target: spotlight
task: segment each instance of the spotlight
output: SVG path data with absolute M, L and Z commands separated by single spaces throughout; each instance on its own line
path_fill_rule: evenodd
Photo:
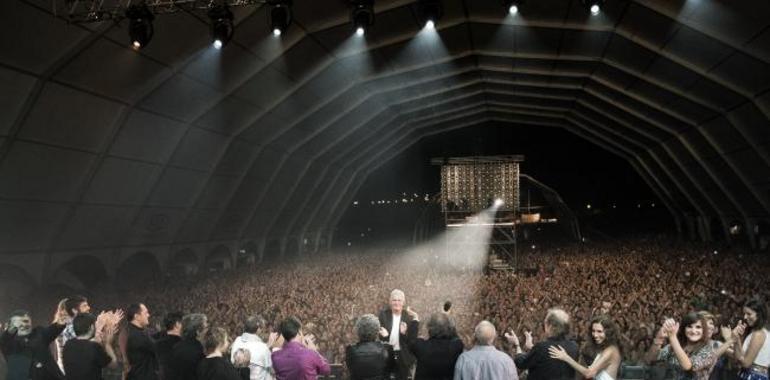
M 220 49 L 224 46 L 231 40 L 234 33 L 233 14 L 226 5 L 218 5 L 209 10 L 208 15 L 211 20 L 211 33 L 213 45 L 216 49 Z
M 138 49 L 147 45 L 153 37 L 154 31 L 153 23 L 154 16 L 146 5 L 142 4 L 143 5 L 132 5 L 127 9 L 125 14 L 129 21 L 129 37 L 134 48 Z
M 589 10 L 592 15 L 597 15 L 600 13 L 602 8 L 604 4 L 604 0 L 582 0 L 583 5 Z
M 504 3 L 505 7 L 507 7 L 509 14 L 514 15 L 518 13 L 520 6 L 522 6 L 525 1 L 526 0 L 504 0 L 503 4 Z
M 373 0 L 353 0 L 351 3 L 351 23 L 355 31 L 358 36 L 363 36 L 368 28 L 374 24 L 375 15 L 373 7 Z
M 443 14 L 443 8 L 441 2 L 437 0 L 420 0 L 418 4 L 419 4 L 420 16 L 422 21 L 426 28 L 431 29 L 435 29 L 435 23 L 438 22 Z
M 270 14 L 271 20 L 271 29 L 273 32 L 274 36 L 279 36 L 287 31 L 292 21 L 292 0 L 269 0 L 268 2 L 272 7 Z

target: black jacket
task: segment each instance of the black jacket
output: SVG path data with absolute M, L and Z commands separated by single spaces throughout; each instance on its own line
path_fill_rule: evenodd
M 380 380 L 387 379 L 389 371 L 393 364 L 392 347 L 378 341 L 360 343 L 346 347 L 346 353 L 345 358 L 347 367 L 350 373 L 351 380 Z
M 197 339 L 185 337 L 178 343 L 173 348 L 167 368 L 169 372 L 165 380 L 197 380 L 198 371 L 197 371 L 199 363 L 205 358 L 204 350 L 202 345 Z
M 457 336 L 449 337 L 422 339 L 417 338 L 419 327 L 419 321 L 411 321 L 408 326 L 407 335 L 407 342 L 410 350 L 416 359 L 417 362 L 414 380 L 449 380 L 453 379 L 455 365 L 457 360 L 464 350 L 464 344 Z
M 528 353 L 516 355 L 514 362 L 519 370 L 529 370 L 528 380 L 574 380 L 575 372 L 573 368 L 568 364 L 560 360 L 551 358 L 548 352 L 549 347 L 557 345 L 563 347 L 566 351 L 574 360 L 578 361 L 578 348 L 575 342 L 564 337 L 550 337 L 544 341 L 537 343 Z
M 411 366 L 415 361 L 415 359 L 408 347 L 406 334 L 400 334 L 399 339 L 399 361 L 402 361 L 405 365 L 407 367 Z M 390 309 L 385 309 L 379 313 L 379 317 L 380 325 L 385 328 L 388 332 L 392 331 L 393 315 Z M 405 322 L 408 324 L 413 320 L 404 310 L 401 315 L 401 322 Z M 389 337 L 381 337 L 380 339 L 385 342 L 389 342 Z
M 20 337 L 15 333 L 4 332 L 0 338 L 0 343 L 1 349 L 9 360 L 8 377 L 12 379 L 26 372 L 31 380 L 63 380 L 64 376 L 54 359 L 49 348 L 50 344 L 59 336 L 64 329 L 66 325 L 51 324 L 50 326 L 34 328 L 30 334 L 24 337 Z M 28 359 L 30 364 L 28 368 L 11 368 L 13 363 L 23 363 L 23 360 L 10 360 L 14 355 Z

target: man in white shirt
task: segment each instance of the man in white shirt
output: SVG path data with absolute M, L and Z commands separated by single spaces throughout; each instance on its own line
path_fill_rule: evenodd
M 258 334 L 264 327 L 266 322 L 261 316 L 257 315 L 248 317 L 244 323 L 244 333 L 235 339 L 231 348 L 231 361 L 235 363 L 235 357 L 239 350 L 243 350 L 248 351 L 250 359 L 249 362 L 250 376 L 250 380 L 271 380 L 275 378 L 273 372 L 270 349 L 261 339 Z
M 397 380 L 404 380 L 411 376 L 412 371 L 415 361 L 413 354 L 408 349 L 406 339 L 406 326 L 412 320 L 408 313 L 403 313 L 405 302 L 405 295 L 403 291 L 396 289 L 391 292 L 389 302 L 389 308 L 380 312 L 379 317 L 381 327 L 380 332 L 380 338 L 392 346 L 394 351 L 395 366 L 393 373 Z

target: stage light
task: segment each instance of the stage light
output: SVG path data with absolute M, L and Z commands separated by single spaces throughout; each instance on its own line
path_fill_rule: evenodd
M 509 14 L 514 15 L 518 13 L 520 9 L 524 2 L 524 0 L 505 0 L 504 3 L 508 10 Z
M 597 15 L 600 13 L 604 3 L 604 0 L 582 0 L 584 6 L 589 10 L 592 15 Z
M 233 15 L 229 8 L 225 5 L 218 5 L 209 10 L 208 15 L 211 20 L 211 33 L 213 46 L 217 49 L 220 49 L 226 45 L 232 38 L 234 34 Z
M 441 2 L 437 0 L 420 0 L 419 2 L 420 16 L 423 22 L 423 25 L 428 29 L 434 29 L 436 24 L 440 19 L 443 14 L 443 8 Z
M 358 36 L 363 36 L 368 28 L 374 24 L 375 15 L 373 7 L 373 0 L 353 0 L 351 3 L 352 8 L 350 17 L 353 28 Z
M 146 5 L 142 4 L 143 5 L 132 5 L 127 9 L 125 14 L 129 21 L 129 37 L 134 48 L 138 49 L 144 47 L 149 43 L 153 36 L 154 32 L 153 22 L 154 16 Z
M 500 207 L 503 206 L 505 202 L 501 199 L 499 198 L 497 198 L 494 203 L 495 208 L 496 207 Z
M 270 14 L 271 16 L 271 29 L 273 32 L 274 36 L 279 36 L 287 31 L 292 21 L 292 0 L 271 0 L 267 2 L 272 6 Z

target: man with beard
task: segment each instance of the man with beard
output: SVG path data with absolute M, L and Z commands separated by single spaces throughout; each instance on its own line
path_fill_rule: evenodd
M 64 375 L 54 359 L 49 349 L 50 344 L 59 336 L 65 327 L 66 315 L 61 310 L 57 312 L 52 324 L 47 327 L 40 327 L 32 328 L 32 322 L 29 312 L 25 310 L 17 310 L 12 313 L 6 329 L 0 337 L 0 350 L 5 354 L 8 368 L 7 380 L 60 380 L 64 379 Z

